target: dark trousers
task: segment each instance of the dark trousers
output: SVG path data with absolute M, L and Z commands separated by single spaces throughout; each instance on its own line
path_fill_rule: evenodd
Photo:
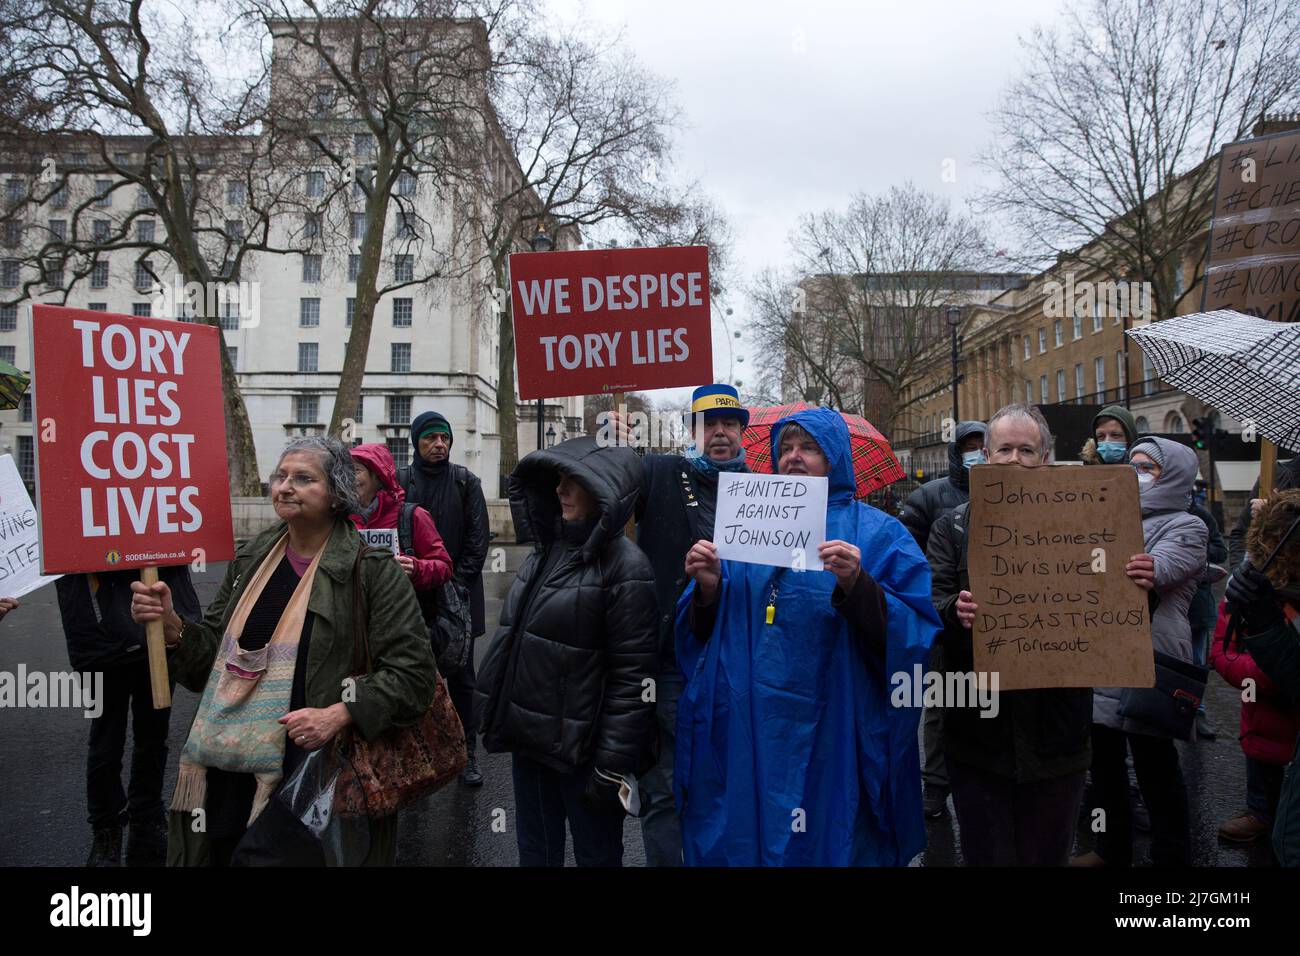
M 1282 788 L 1285 766 L 1265 763 L 1250 757 L 1246 757 L 1246 768 L 1247 809 L 1257 818 L 1271 824 L 1275 818 Z
M 594 812 L 585 805 L 583 797 L 591 768 L 581 768 L 571 773 L 562 773 L 527 758 L 513 755 L 513 779 L 515 798 L 515 820 L 520 867 L 563 867 L 565 859 L 565 828 L 566 818 L 573 838 L 575 863 L 579 866 L 621 867 L 623 852 L 622 836 L 625 814 L 621 812 Z
M 90 825 L 95 828 L 119 826 L 128 821 L 157 822 L 163 818 L 162 788 L 168 750 L 167 743 L 170 709 L 154 710 L 148 664 L 142 655 L 141 659 L 103 669 L 103 711 L 91 722 L 87 771 L 87 799 Z M 128 717 L 132 720 L 133 750 L 128 789 L 124 790 L 121 775 Z
M 946 767 L 959 826 L 962 857 L 966 866 L 1065 866 L 1073 845 L 1075 824 L 1086 776 L 1085 771 L 1042 781 L 1023 783 L 954 761 L 949 757 Z
M 473 697 L 476 680 L 472 649 L 465 667 L 457 671 L 445 674 L 449 695 L 464 728 L 468 754 L 473 756 L 476 750 L 477 726 L 474 722 L 474 714 Z
M 677 812 L 673 787 L 673 775 L 677 703 L 683 688 L 683 680 L 676 670 L 659 674 L 656 686 L 656 717 L 660 748 L 658 762 L 638 782 L 643 809 L 640 819 L 647 866 L 682 866 L 682 848 L 680 822 Z
M 1157 866 L 1190 866 L 1190 834 L 1187 795 L 1174 740 L 1140 734 L 1129 734 L 1097 724 L 1092 724 L 1092 764 L 1093 798 L 1105 813 L 1103 830 L 1098 833 L 1096 851 L 1109 866 L 1131 866 L 1133 856 L 1133 839 L 1125 752 L 1131 749 L 1135 776 L 1149 815 L 1152 841 L 1151 862 Z
M 943 712 L 941 707 L 929 707 L 924 710 L 922 721 L 923 729 L 923 781 L 926 787 L 945 792 L 949 791 L 949 781 L 945 766 L 943 746 Z M 942 673 L 944 669 L 941 648 L 937 645 L 933 648 L 929 665 L 931 670 Z

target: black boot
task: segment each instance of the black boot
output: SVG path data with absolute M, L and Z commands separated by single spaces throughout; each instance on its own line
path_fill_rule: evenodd
M 467 764 L 461 776 L 462 781 L 469 787 L 479 787 L 483 785 L 483 777 L 477 765 L 476 752 L 476 741 L 472 739 L 466 740 L 468 759 Z
M 122 837 L 122 826 L 109 826 L 94 829 L 92 847 L 86 863 L 86 867 L 121 867 Z
M 165 819 L 161 818 L 146 820 L 132 820 L 129 826 L 127 843 L 126 862 L 127 866 L 163 866 L 166 862 L 168 831 Z

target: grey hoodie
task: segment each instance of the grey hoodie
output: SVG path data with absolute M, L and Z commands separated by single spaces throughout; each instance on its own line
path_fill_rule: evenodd
M 1202 520 L 1187 512 L 1198 466 L 1196 454 L 1185 446 L 1162 438 L 1145 437 L 1139 440 L 1129 454 L 1143 451 L 1142 445 L 1155 444 L 1164 460 L 1159 479 L 1142 491 L 1140 501 L 1142 512 L 1145 550 L 1155 558 L 1155 589 L 1160 600 L 1150 625 L 1154 650 L 1191 662 L 1193 655 L 1188 609 L 1207 561 L 1208 530 Z M 1120 688 L 1094 688 L 1093 722 L 1126 732 L 1166 736 L 1155 728 L 1118 715 Z

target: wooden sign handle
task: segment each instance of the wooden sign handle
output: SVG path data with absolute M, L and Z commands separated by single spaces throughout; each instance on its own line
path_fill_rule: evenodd
M 631 541 L 636 541 L 636 533 L 635 510 L 629 515 L 624 528 L 624 535 Z M 620 391 L 613 393 L 612 401 L 614 410 L 622 413 L 625 400 L 625 393 Z M 625 419 L 624 424 L 628 425 Z
M 153 704 L 155 709 L 169 709 L 172 704 L 167 663 L 163 621 L 158 620 L 146 623 L 147 648 Z M 158 569 L 155 565 L 141 568 L 141 580 L 147 587 L 159 582 Z
M 1271 440 L 1261 437 L 1261 447 L 1259 491 L 1261 499 L 1270 497 L 1274 489 L 1277 455 L 1277 447 Z

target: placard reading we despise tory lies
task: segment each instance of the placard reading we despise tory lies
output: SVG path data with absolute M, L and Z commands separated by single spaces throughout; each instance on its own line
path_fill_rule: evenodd
M 781 567 L 823 570 L 818 551 L 826 539 L 827 481 L 825 477 L 724 473 L 720 473 L 713 539 L 721 559 Z

